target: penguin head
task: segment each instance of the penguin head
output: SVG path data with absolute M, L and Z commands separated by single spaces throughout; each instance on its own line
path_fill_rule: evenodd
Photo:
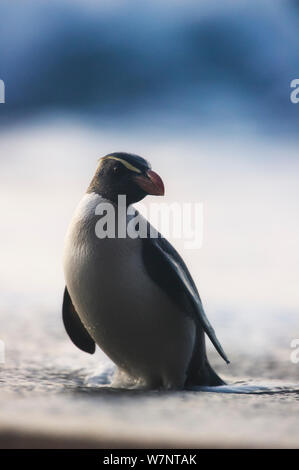
M 128 205 L 140 201 L 147 195 L 164 195 L 164 185 L 162 180 L 158 174 L 151 170 L 150 164 L 140 156 L 123 152 L 115 152 L 102 157 L 95 174 L 91 182 L 87 192 L 94 192 L 113 202 L 117 202 L 119 195 L 126 195 Z

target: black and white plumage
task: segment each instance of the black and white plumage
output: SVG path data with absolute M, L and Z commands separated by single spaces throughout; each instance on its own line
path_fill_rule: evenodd
M 64 255 L 64 267 L 66 283 L 63 306 L 63 319 L 66 330 L 75 345 L 84 351 L 91 353 L 95 352 L 95 344 L 99 345 L 118 367 L 112 386 L 177 389 L 195 385 L 219 385 L 224 383 L 210 366 L 206 354 L 204 332 L 208 335 L 217 350 L 225 361 L 229 362 L 206 316 L 195 284 L 183 260 L 170 243 L 160 235 L 156 238 L 98 238 L 95 232 L 95 226 L 99 218 L 97 207 L 108 202 L 117 206 L 117 196 L 125 194 L 129 205 L 140 200 L 148 194 L 164 195 L 164 186 L 159 176 L 152 171 L 147 161 L 138 156 L 124 153 L 112 153 L 103 158 L 88 189 L 76 211 L 67 234 Z M 151 225 L 144 221 L 150 234 Z

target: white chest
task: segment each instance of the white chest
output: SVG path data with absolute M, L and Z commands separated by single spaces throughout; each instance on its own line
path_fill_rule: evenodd
M 66 238 L 64 262 L 65 275 L 68 288 L 80 316 L 97 319 L 101 316 L 114 317 L 121 306 L 123 314 L 129 318 L 137 314 L 153 315 L 153 307 L 157 304 L 162 308 L 169 307 L 170 301 L 148 276 L 142 258 L 142 243 L 141 239 L 123 238 L 107 238 L 101 239 L 97 237 L 95 228 L 99 218 L 96 214 L 96 207 L 104 201 L 95 194 L 88 194 L 82 200 L 75 214 Z

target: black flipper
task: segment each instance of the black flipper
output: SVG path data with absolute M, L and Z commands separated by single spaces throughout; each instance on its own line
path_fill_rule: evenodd
M 82 323 L 72 303 L 72 302 L 66 286 L 64 293 L 62 313 L 63 321 L 65 329 L 69 336 L 72 341 L 77 347 L 85 352 L 92 354 L 95 352 L 95 343 L 93 339 L 92 339 Z
M 228 363 L 230 363 L 216 336 L 215 332 L 205 314 L 199 294 L 189 271 L 183 260 L 174 248 L 165 238 L 160 235 L 156 238 L 150 237 L 148 232 L 148 237 L 143 239 L 143 257 L 146 268 L 152 280 L 165 290 L 170 297 L 177 303 L 181 304 L 186 311 L 192 314 L 195 321 L 199 323 L 212 342 L 214 346 L 222 358 Z M 149 225 L 148 230 L 151 230 Z

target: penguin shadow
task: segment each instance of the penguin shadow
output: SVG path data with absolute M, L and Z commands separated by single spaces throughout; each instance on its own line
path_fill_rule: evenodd
M 285 385 L 275 385 L 271 383 L 267 384 L 253 384 L 252 381 L 243 381 L 239 381 L 228 384 L 215 387 L 199 386 L 201 387 L 192 387 L 189 391 L 194 391 L 205 393 L 209 393 L 247 395 L 275 395 L 283 397 L 289 395 L 299 400 L 299 384 Z

